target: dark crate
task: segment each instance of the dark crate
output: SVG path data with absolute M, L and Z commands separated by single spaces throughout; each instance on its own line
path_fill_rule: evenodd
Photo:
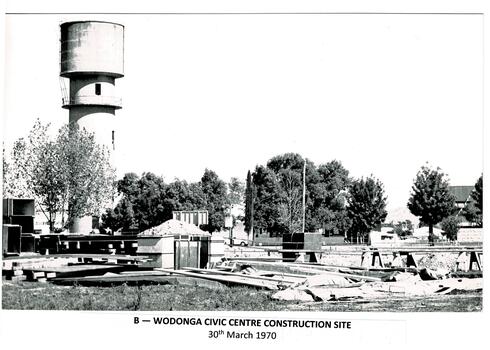
M 22 228 L 18 225 L 3 225 L 2 230 L 2 245 L 3 255 L 8 254 L 20 254 L 21 250 L 21 240 Z
M 36 252 L 37 250 L 36 241 L 36 237 L 32 235 L 28 234 L 24 235 L 23 233 L 21 236 L 21 251 L 24 252 Z
M 295 249 L 297 250 L 304 249 L 304 237 L 305 233 L 300 232 L 291 234 L 287 233 L 283 234 L 283 238 L 282 243 L 283 249 Z
M 7 198 L 3 200 L 3 215 L 4 217 L 16 215 L 25 216 L 35 216 L 35 207 L 34 203 L 35 203 L 33 199 L 17 199 Z
M 15 216 L 10 216 L 10 221 L 9 223 L 13 225 L 18 225 L 22 227 L 22 233 L 28 233 L 33 234 L 34 232 L 34 217 L 32 216 L 23 216 L 13 215 Z

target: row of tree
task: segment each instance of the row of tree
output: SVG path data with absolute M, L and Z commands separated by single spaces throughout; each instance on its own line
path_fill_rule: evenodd
M 374 177 L 357 179 L 349 177 L 349 172 L 336 160 L 318 166 L 297 154 L 289 153 L 273 157 L 264 165 L 257 166 L 254 171 L 247 174 L 245 197 L 245 227 L 248 232 L 260 231 L 275 234 L 300 232 L 304 223 L 306 231 L 322 230 L 326 234 L 344 234 L 352 241 L 360 237 L 364 240 L 370 231 L 381 224 L 386 217 L 386 198 L 382 183 Z M 482 225 L 483 181 L 481 176 L 475 184 L 475 188 L 471 195 L 474 200 L 462 210 L 455 207 L 455 199 L 450 191 L 448 178 L 439 168 L 433 169 L 428 166 L 423 166 L 416 175 L 407 207 L 416 216 L 420 217 L 422 225 L 427 225 L 432 239 L 434 225 L 444 222 L 445 227 L 454 227 L 454 221 L 461 221 L 463 217 L 478 226 Z M 411 223 L 405 223 L 397 231 L 412 230 Z
M 357 179 L 349 177 L 349 172 L 336 160 L 317 166 L 308 159 L 304 159 L 298 154 L 288 153 L 274 157 L 267 162 L 266 166 L 258 165 L 253 172 L 247 174 L 245 197 L 245 229 L 249 232 L 267 232 L 273 234 L 292 233 L 301 231 L 304 222 L 306 231 L 316 231 L 320 229 L 328 235 L 339 234 L 346 234 L 353 238 L 364 235 L 383 222 L 387 214 L 386 209 L 386 198 L 383 185 L 379 180 L 373 177 Z
M 243 203 L 244 184 L 238 178 L 232 178 L 229 184 L 220 179 L 215 172 L 206 169 L 200 181 L 195 183 L 189 183 L 178 179 L 166 185 L 162 177 L 146 172 L 140 177 L 133 173 L 128 173 L 120 180 L 116 182 L 115 171 L 111 166 L 109 151 L 96 143 L 93 134 L 79 128 L 77 124 L 63 125 L 54 137 L 50 137 L 50 126 L 37 120 L 27 136 L 15 141 L 9 154 L 3 148 L 3 197 L 26 198 L 34 198 L 37 206 L 45 215 L 51 232 L 68 228 L 75 219 L 85 216 L 102 216 L 102 226 L 111 230 L 141 230 L 158 225 L 171 218 L 173 210 L 209 210 L 209 224 L 203 228 L 211 232 L 223 229 L 226 215 L 229 215 L 230 207 Z M 55 227 L 58 222 L 61 226 Z
M 192 183 L 177 179 L 167 185 L 162 178 L 152 173 L 144 173 L 140 178 L 137 174 L 129 173 L 117 182 L 117 191 L 120 196 L 119 201 L 113 209 L 109 209 L 102 215 L 102 223 L 105 228 L 128 230 L 135 229 L 139 231 L 159 224 L 171 218 L 173 211 L 188 210 L 209 210 L 209 223 L 203 228 L 211 232 L 224 229 L 225 216 L 229 214 L 231 206 L 243 204 L 245 191 L 245 228 L 249 233 L 253 226 L 255 230 L 279 235 L 286 232 L 297 232 L 302 230 L 303 219 L 303 173 L 305 177 L 305 230 L 310 231 L 321 228 L 328 234 L 340 234 L 349 233 L 351 237 L 364 236 L 374 227 L 381 224 L 386 216 L 386 199 L 382 183 L 373 177 L 358 179 L 350 178 L 347 171 L 339 161 L 333 161 L 316 167 L 311 161 L 303 159 L 300 155 L 289 153 L 274 157 L 264 166 L 257 166 L 254 172 L 247 175 L 246 188 L 238 178 L 232 178 L 229 184 L 220 179 L 214 171 L 206 169 L 200 181 Z
M 122 180 L 117 181 L 117 188 L 120 198 L 114 209 L 108 209 L 102 216 L 102 223 L 104 228 L 127 231 L 133 229 L 140 231 L 158 225 L 167 220 L 172 218 L 172 211 L 191 210 L 208 210 L 208 224 L 201 228 L 211 232 L 219 231 L 224 228 L 225 216 L 229 215 L 231 206 L 242 203 L 243 199 L 244 185 L 238 178 L 232 178 L 229 184 L 220 179 L 214 171 L 206 169 L 200 181 L 192 183 L 177 179 L 170 183 L 165 183 L 163 178 L 152 173 L 145 173 L 140 177 L 134 173 L 126 173 Z
M 49 125 L 43 125 L 38 119 L 27 137 L 19 139 L 14 143 L 10 157 L 3 153 L 3 197 L 34 197 L 39 207 L 45 214 L 53 231 L 57 215 L 61 215 L 62 226 L 68 226 L 74 218 L 90 215 L 98 216 L 105 210 L 102 216 L 103 227 L 113 230 L 142 230 L 159 224 L 172 217 L 172 210 L 208 210 L 209 222 L 205 229 L 211 232 L 222 230 L 231 206 L 245 204 L 245 228 L 247 232 L 265 232 L 276 234 L 323 230 L 326 235 L 343 234 L 353 240 L 364 236 L 386 219 L 386 197 L 382 183 L 373 176 L 359 179 L 352 178 L 340 162 L 335 160 L 318 166 L 298 154 L 288 153 L 271 158 L 266 165 L 257 165 L 253 172 L 248 172 L 245 186 L 241 180 L 233 177 L 229 183 L 222 181 L 214 171 L 206 169 L 200 181 L 192 183 L 177 179 L 167 185 L 162 178 L 152 173 L 145 173 L 140 177 L 133 173 L 128 173 L 119 181 L 115 181 L 115 173 L 110 164 L 108 150 L 96 144 L 93 136 L 75 124 L 62 127 L 54 139 L 49 137 Z M 439 170 L 424 165 L 417 174 L 407 206 L 413 214 L 420 217 L 422 223 L 428 225 L 432 235 L 434 225 L 451 217 L 464 217 L 469 221 L 482 226 L 483 178 L 479 177 L 472 195 L 472 204 L 459 211 L 455 211 L 454 198 L 450 193 L 448 177 Z

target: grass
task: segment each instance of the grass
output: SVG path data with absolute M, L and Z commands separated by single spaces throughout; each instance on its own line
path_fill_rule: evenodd
M 480 311 L 482 307 L 482 292 L 419 298 L 397 298 L 372 301 L 361 300 L 353 301 L 343 301 L 320 303 L 305 303 L 278 301 L 270 299 L 273 292 L 258 290 L 246 287 L 233 287 L 221 289 L 214 289 L 198 286 L 169 285 L 95 287 L 64 287 L 47 284 L 25 282 L 19 283 L 8 283 L 4 282 L 2 288 L 3 295 L 2 302 L 3 309 L 27 310 L 96 310 L 129 311 L 135 310 L 150 311 L 202 311 L 281 311 L 285 310 L 306 311 L 376 311 L 402 312 L 423 311 Z
M 26 282 L 17 284 L 5 284 L 2 288 L 3 295 L 2 304 L 3 309 L 54 310 L 113 310 L 126 311 L 137 310 L 154 311 L 177 310 L 182 311 L 187 310 L 198 311 L 202 310 L 221 311 L 245 311 L 249 310 L 268 311 L 283 310 L 286 303 L 273 301 L 270 297 L 272 293 L 258 291 L 254 289 L 243 287 L 235 287 L 217 290 L 197 286 L 161 285 L 139 286 L 89 287 L 61 287 L 47 284 L 41 288 L 25 288 Z
M 348 312 L 396 312 L 400 313 L 407 312 L 476 312 L 482 310 L 482 292 L 471 293 L 463 293 L 455 295 L 427 296 L 406 298 L 401 297 L 388 299 L 365 301 L 367 300 L 340 301 L 324 303 L 311 303 L 293 306 L 291 309 L 297 311 L 325 311 Z

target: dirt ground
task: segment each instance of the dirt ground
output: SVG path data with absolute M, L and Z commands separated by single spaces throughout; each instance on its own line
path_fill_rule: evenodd
M 361 299 L 320 302 L 305 302 L 272 300 L 273 291 L 267 291 L 246 287 L 226 287 L 220 284 L 220 288 L 212 288 L 203 284 L 189 285 L 178 284 L 133 286 L 126 285 L 107 287 L 67 287 L 57 286 L 50 283 L 27 282 L 13 283 L 2 278 L 2 307 L 6 309 L 51 310 L 178 310 L 255 311 L 277 311 L 281 310 L 309 311 L 414 312 L 436 311 L 455 312 L 482 311 L 482 290 L 453 294 L 418 297 L 393 297 L 369 300 Z M 329 265 L 352 266 L 361 266 L 361 252 L 335 247 L 323 254 L 322 263 Z M 457 254 L 450 253 L 415 255 L 418 267 L 453 270 L 456 264 Z M 226 247 L 225 257 L 242 257 L 249 258 L 280 257 L 278 252 L 269 252 L 253 247 Z M 391 262 L 390 257 L 386 255 L 385 262 L 388 266 Z

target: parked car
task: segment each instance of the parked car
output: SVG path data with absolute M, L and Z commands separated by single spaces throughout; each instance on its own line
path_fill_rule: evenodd
M 243 246 L 248 246 L 250 242 L 248 239 L 237 238 L 233 238 L 233 246 L 238 246 L 236 245 Z M 229 236 L 224 239 L 225 244 L 229 246 L 232 246 Z

